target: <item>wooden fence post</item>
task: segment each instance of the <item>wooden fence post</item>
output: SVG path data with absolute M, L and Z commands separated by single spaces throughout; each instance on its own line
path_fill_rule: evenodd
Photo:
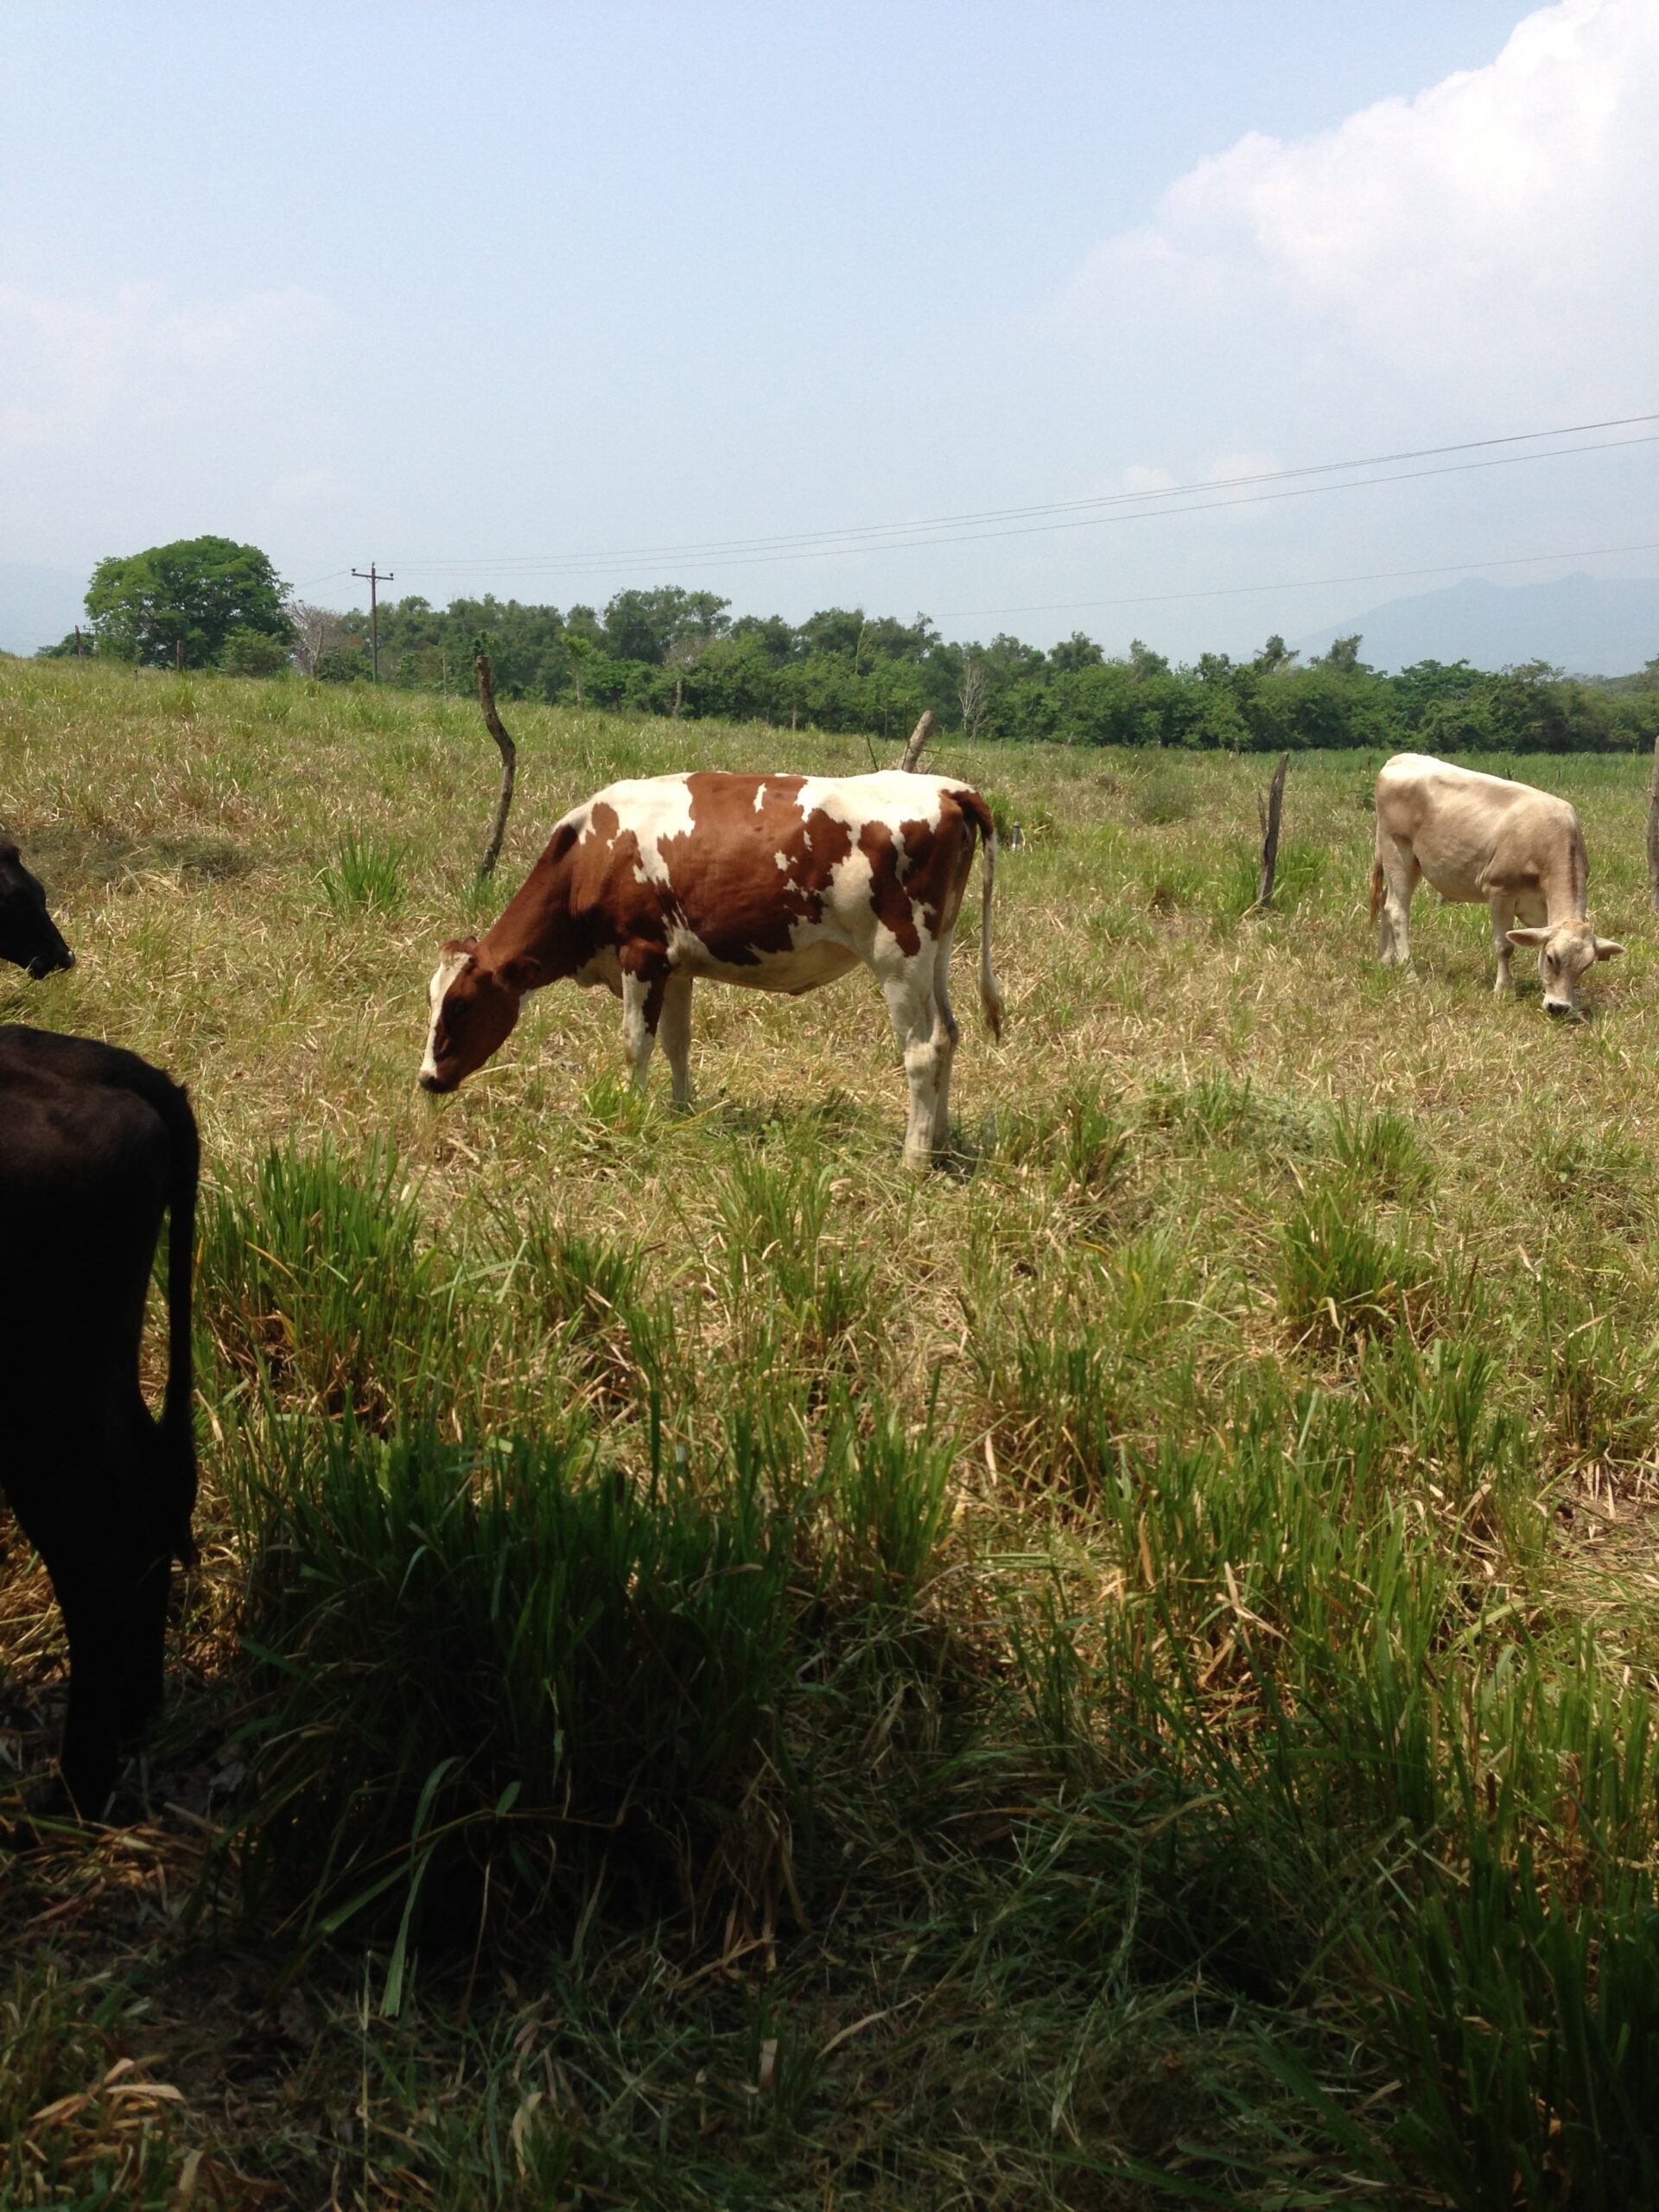
M 907 742 L 899 765 L 901 772 L 916 772 L 924 750 L 932 734 L 936 721 L 934 710 L 928 709 L 923 712 Z
M 501 754 L 502 772 L 499 797 L 488 842 L 478 869 L 480 877 L 488 877 L 493 871 L 503 842 L 516 779 L 516 747 L 499 717 L 493 692 L 490 657 L 481 651 L 475 655 L 474 665 L 479 700 L 486 724 Z
M 1654 762 L 1649 787 L 1649 801 L 1646 829 L 1646 845 L 1650 907 L 1653 912 L 1659 912 L 1659 734 L 1656 734 L 1654 747 Z
M 1288 752 L 1282 753 L 1272 779 L 1265 804 L 1258 796 L 1258 812 L 1262 835 L 1261 866 L 1255 910 L 1262 911 L 1269 907 L 1273 892 L 1280 832 L 1283 791 L 1288 761 Z

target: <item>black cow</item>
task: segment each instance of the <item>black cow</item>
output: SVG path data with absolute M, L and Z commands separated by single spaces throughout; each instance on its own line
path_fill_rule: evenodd
M 71 1681 L 60 1767 L 68 1800 L 84 1817 L 100 1815 L 114 1783 L 120 1738 L 133 1732 L 161 1702 L 165 1618 L 173 1558 L 190 1564 L 196 1463 L 192 1418 L 191 1279 L 199 1149 L 195 1121 L 184 1090 L 136 1055 L 103 1044 L 20 1027 L 0 1027 L 0 1484 L 50 1574 L 68 1634 Z M 156 1422 L 140 1392 L 138 1359 L 147 1291 L 163 1211 L 170 1211 L 168 1294 L 169 1351 L 164 1410 Z
M 24 865 L 16 845 L 0 839 L 0 958 L 26 969 L 31 976 L 38 979 L 57 969 L 67 969 L 74 966 L 74 957 L 49 916 L 42 887 Z

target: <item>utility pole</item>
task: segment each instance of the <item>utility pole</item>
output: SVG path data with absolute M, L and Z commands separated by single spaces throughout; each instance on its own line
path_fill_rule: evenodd
M 395 576 L 390 572 L 379 572 L 372 561 L 367 572 L 353 568 L 352 575 L 371 582 L 372 672 L 372 680 L 378 683 L 378 582 L 395 581 Z

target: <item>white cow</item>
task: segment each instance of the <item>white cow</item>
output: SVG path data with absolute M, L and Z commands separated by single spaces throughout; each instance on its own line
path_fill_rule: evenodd
M 1568 802 L 1530 786 L 1421 755 L 1404 753 L 1388 760 L 1377 778 L 1376 849 L 1370 896 L 1370 918 L 1381 917 L 1380 957 L 1384 965 L 1409 966 L 1408 907 L 1420 877 L 1425 877 L 1447 902 L 1485 903 L 1490 912 L 1497 963 L 1496 993 L 1511 990 L 1511 947 L 1538 947 L 1545 1010 L 1558 1016 L 1576 1011 L 1579 982 L 1595 963 L 1623 952 L 1622 944 L 1597 937 L 1586 917 L 1587 860 L 1579 817 Z

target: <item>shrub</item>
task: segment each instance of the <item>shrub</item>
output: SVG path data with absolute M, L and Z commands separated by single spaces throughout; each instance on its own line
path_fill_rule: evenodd
M 1399 1234 L 1386 1239 L 1361 1217 L 1353 1195 L 1338 1186 L 1315 1192 L 1287 1224 L 1281 1244 L 1279 1290 L 1281 1314 L 1300 1343 L 1330 1351 L 1357 1339 L 1389 1334 L 1412 1322 L 1412 1302 L 1430 1279 L 1430 1264 Z
M 290 647 L 287 639 L 245 627 L 232 630 L 219 654 L 219 665 L 226 674 L 244 677 L 270 677 L 284 672 L 290 664 Z
M 327 1143 L 309 1152 L 291 1145 L 270 1150 L 260 1163 L 251 1193 L 217 1190 L 206 1195 L 200 1215 L 197 1319 L 227 1389 L 299 1412 L 350 1414 L 367 1429 L 386 1430 L 465 1371 L 465 1356 L 454 1341 L 454 1283 L 436 1253 L 423 1246 L 419 1212 L 394 1153 L 373 1150 L 353 1164 Z
M 1133 810 L 1138 821 L 1151 826 L 1164 826 L 1187 820 L 1195 810 L 1190 785 L 1185 778 L 1166 771 L 1155 771 L 1141 784 L 1134 797 Z
M 519 1436 L 489 1444 L 446 1441 L 429 1426 L 378 1440 L 349 1420 L 322 1425 L 264 1424 L 244 1433 L 233 1477 L 251 1539 L 246 1633 L 259 1658 L 257 1708 L 242 1732 L 253 1776 L 238 1841 L 251 1906 L 289 1909 L 313 1938 L 365 1914 L 414 1937 L 471 1936 L 487 1893 L 501 1905 L 578 1897 L 595 1876 L 643 1885 L 647 1899 L 756 1903 L 782 1879 L 791 1789 L 780 1719 L 799 1666 L 791 1645 L 817 1587 L 797 1570 L 797 1501 L 769 1495 L 765 1466 L 741 1436 L 721 1465 L 694 1478 L 683 1453 L 638 1483 L 576 1448 Z
M 334 861 L 321 871 L 320 880 L 327 903 L 337 915 L 345 916 L 365 910 L 389 915 L 397 912 L 404 900 L 404 869 L 406 855 L 403 848 L 353 832 L 345 838 Z

